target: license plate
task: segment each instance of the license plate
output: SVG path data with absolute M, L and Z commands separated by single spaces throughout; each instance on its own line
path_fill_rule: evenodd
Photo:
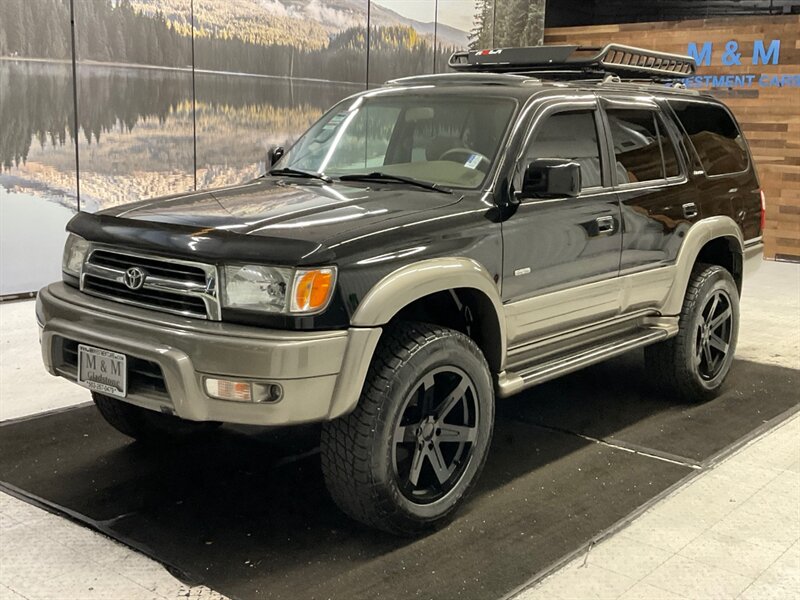
M 126 355 L 94 347 L 78 344 L 78 366 L 77 383 L 94 391 L 122 398 L 126 396 L 127 373 L 126 364 Z

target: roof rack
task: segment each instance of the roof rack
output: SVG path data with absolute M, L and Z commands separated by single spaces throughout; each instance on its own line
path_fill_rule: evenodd
M 691 56 L 666 53 L 617 44 L 609 44 L 603 47 L 568 45 L 553 45 L 454 52 L 447 63 L 454 70 L 465 72 L 522 73 L 562 78 L 578 78 L 603 77 L 610 74 L 629 79 L 672 80 L 689 77 L 696 72 L 696 62 Z

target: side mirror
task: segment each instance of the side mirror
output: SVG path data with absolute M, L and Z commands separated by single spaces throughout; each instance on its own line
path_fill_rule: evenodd
M 271 167 L 275 165 L 285 153 L 284 147 L 277 146 L 272 148 L 268 151 L 267 158 L 268 166 Z
M 528 164 L 523 177 L 522 188 L 516 195 L 520 199 L 531 198 L 577 197 L 581 189 L 581 173 L 579 163 L 569 159 L 544 158 L 535 160 Z

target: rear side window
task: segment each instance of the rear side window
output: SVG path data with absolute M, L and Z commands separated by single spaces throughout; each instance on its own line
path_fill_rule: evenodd
M 614 149 L 616 165 L 617 182 L 621 184 L 654 181 L 680 175 L 680 167 L 674 145 L 667 132 L 663 121 L 654 111 L 635 109 L 608 109 L 607 112 Z
M 533 142 L 525 152 L 526 164 L 532 160 L 546 158 L 558 158 L 574 160 L 581 166 L 581 185 L 583 189 L 602 186 L 600 153 L 594 112 L 588 111 L 561 112 L 549 116 L 537 130 Z
M 738 127 L 727 111 L 718 105 L 678 100 L 668 100 L 696 150 L 702 165 L 708 175 L 716 175 L 741 172 L 747 169 L 748 160 L 745 142 Z

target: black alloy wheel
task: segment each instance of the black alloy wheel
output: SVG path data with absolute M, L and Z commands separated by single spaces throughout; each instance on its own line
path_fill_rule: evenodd
M 733 327 L 733 311 L 730 297 L 724 289 L 718 289 L 709 298 L 698 319 L 695 356 L 698 366 L 698 371 L 703 380 L 712 380 L 717 377 L 726 363 L 726 358 L 730 350 Z
M 405 400 L 405 406 L 395 429 L 393 444 L 393 467 L 398 486 L 402 494 L 411 501 L 423 504 L 437 501 L 451 491 L 462 477 L 473 454 L 474 443 L 478 434 L 479 409 L 475 387 L 470 377 L 458 367 L 448 366 L 439 368 L 426 374 Z

